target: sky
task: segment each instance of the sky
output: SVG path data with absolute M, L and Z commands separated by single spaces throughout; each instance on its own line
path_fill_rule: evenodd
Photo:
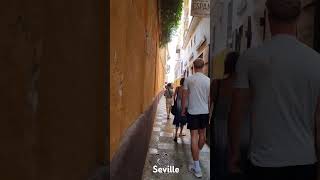
M 172 41 L 168 44 L 168 48 L 170 56 L 170 59 L 168 59 L 167 64 L 168 65 L 170 66 L 170 71 L 168 75 L 168 82 L 174 82 L 175 78 L 174 76 L 175 72 L 174 71 L 176 63 L 177 54 L 176 53 L 176 49 L 178 37 L 176 36 L 175 35 L 172 39 Z
M 174 82 L 175 78 L 175 66 L 177 62 L 176 60 L 177 60 L 176 48 L 177 46 L 179 33 L 182 27 L 183 23 L 184 15 L 184 11 L 181 17 L 179 26 L 174 36 L 173 35 L 172 40 L 169 44 L 168 42 L 168 48 L 170 56 L 170 59 L 168 59 L 167 64 L 168 65 L 170 66 L 170 73 L 168 75 L 168 82 Z M 189 18 L 192 18 L 190 15 Z

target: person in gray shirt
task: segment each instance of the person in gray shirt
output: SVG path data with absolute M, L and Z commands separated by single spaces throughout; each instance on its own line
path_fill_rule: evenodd
M 272 36 L 272 39 L 266 42 L 260 47 L 250 49 L 241 56 L 238 62 L 236 70 L 236 79 L 234 83 L 233 101 L 229 121 L 229 139 L 230 151 L 229 168 L 232 173 L 240 172 L 239 165 L 239 132 L 242 121 L 250 105 L 252 113 L 252 128 L 249 152 L 249 159 L 251 164 L 249 170 L 249 177 L 256 180 L 273 179 L 293 179 L 310 180 L 315 179 L 317 158 L 316 151 L 316 126 L 320 120 L 320 56 L 317 52 L 298 41 L 296 37 L 296 33 L 297 21 L 301 12 L 301 2 L 298 0 L 267 0 L 267 5 Z
M 205 130 L 209 123 L 209 113 L 210 91 L 210 78 L 203 74 L 204 65 L 204 61 L 201 59 L 196 59 L 193 64 L 194 65 L 195 73 L 191 76 L 187 77 L 184 82 L 183 88 L 182 109 L 181 116 L 183 117 L 187 116 L 188 123 L 187 128 L 190 129 L 191 135 L 191 150 L 194 164 L 189 166 L 189 170 L 198 178 L 202 177 L 202 174 L 199 162 L 199 152 L 203 147 L 205 143 Z M 188 109 L 186 114 L 186 102 L 188 99 Z

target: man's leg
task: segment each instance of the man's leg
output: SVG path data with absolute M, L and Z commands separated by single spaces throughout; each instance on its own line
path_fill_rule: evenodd
M 198 130 L 191 130 L 191 149 L 193 160 L 195 161 L 199 160 L 199 155 L 198 140 Z
M 205 143 L 205 139 L 206 141 L 205 136 L 205 130 L 207 129 L 200 129 L 198 130 L 199 134 L 199 138 L 198 145 L 199 151 L 202 149 Z
M 193 167 L 196 172 L 197 172 L 201 171 L 199 161 L 199 154 L 198 139 L 199 141 L 198 134 L 198 130 L 191 130 L 191 148 L 192 156 L 194 161 L 194 165 Z

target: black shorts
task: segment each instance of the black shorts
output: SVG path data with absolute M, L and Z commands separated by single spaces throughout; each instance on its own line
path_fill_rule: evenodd
M 207 127 L 209 123 L 209 114 L 203 114 L 195 115 L 187 114 L 187 124 L 188 122 L 187 128 L 191 130 L 195 130 L 202 129 L 208 128 Z
M 248 177 L 249 180 L 316 180 L 317 168 L 318 167 L 314 164 L 306 165 L 295 166 L 283 167 L 274 168 L 268 167 L 259 167 L 255 166 L 251 163 L 249 168 Z

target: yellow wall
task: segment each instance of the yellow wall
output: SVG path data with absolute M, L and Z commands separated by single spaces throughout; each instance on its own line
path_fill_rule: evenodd
M 154 97 L 160 90 L 163 83 L 164 75 L 163 62 L 160 57 L 162 57 L 160 51 L 164 51 L 159 49 L 159 42 L 157 0 L 145 0 L 125 1 L 111 0 L 110 5 L 111 12 L 110 23 L 111 30 L 110 55 L 110 137 L 110 159 L 117 150 L 122 137 L 127 129 L 152 102 Z
M 155 95 L 159 93 L 164 89 L 165 79 L 165 72 L 166 62 L 167 52 L 166 48 L 160 48 L 159 50 L 157 64 L 156 69 L 157 73 L 156 82 L 156 88 Z

